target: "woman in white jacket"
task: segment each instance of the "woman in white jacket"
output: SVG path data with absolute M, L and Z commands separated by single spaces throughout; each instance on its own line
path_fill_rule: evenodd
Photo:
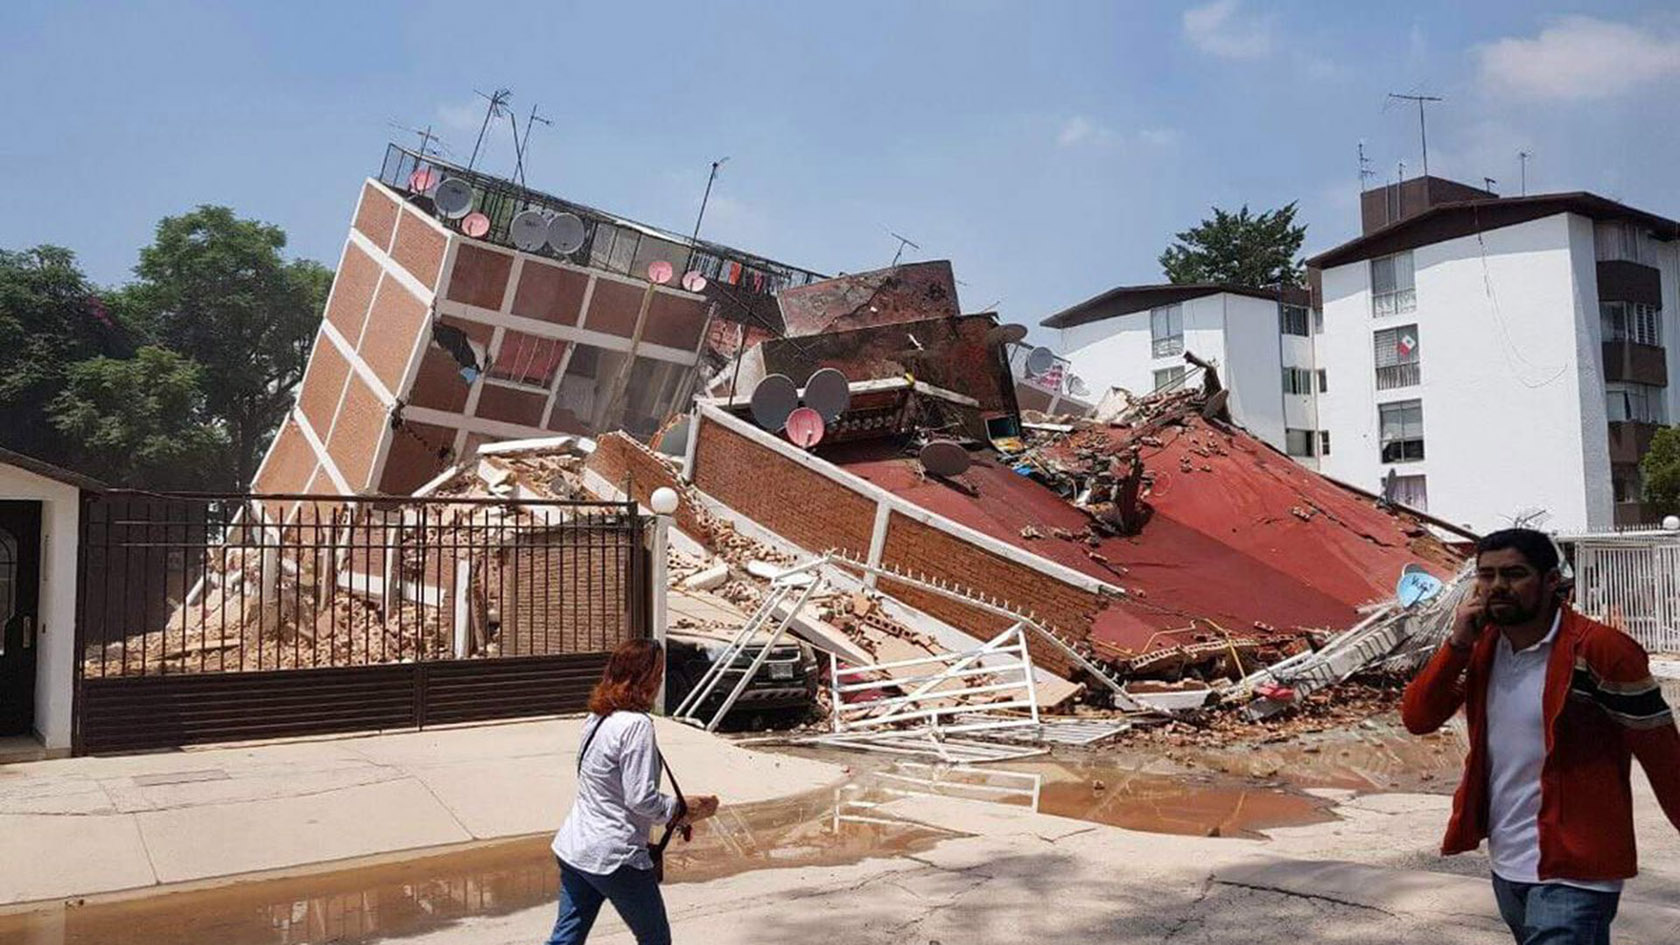
M 649 712 L 664 674 L 664 655 L 658 642 L 633 639 L 620 645 L 610 657 L 602 679 L 591 694 L 578 760 L 577 790 L 572 809 L 551 844 L 561 871 L 559 914 L 547 945 L 580 945 L 585 942 L 603 902 L 610 900 L 641 945 L 668 945 L 672 939 L 647 840 L 653 829 L 670 823 L 685 824 L 713 815 L 718 807 L 717 797 L 697 796 L 682 803 L 658 790 L 662 765 Z

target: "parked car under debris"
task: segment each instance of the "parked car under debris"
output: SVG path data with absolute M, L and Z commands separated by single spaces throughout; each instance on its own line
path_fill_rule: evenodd
M 755 730 L 790 727 L 808 721 L 815 711 L 819 672 L 813 649 L 802 642 L 786 640 L 779 642 L 723 720 L 719 728 Z M 698 630 L 671 630 L 667 637 L 667 677 L 665 703 L 668 709 L 679 707 L 729 645 L 729 637 Z M 758 648 L 752 647 L 741 653 L 693 714 L 707 720 L 716 713 L 754 659 Z

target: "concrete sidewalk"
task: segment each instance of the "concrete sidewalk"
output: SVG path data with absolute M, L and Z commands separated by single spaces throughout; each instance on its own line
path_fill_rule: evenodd
M 0 766 L 0 906 L 228 877 L 555 830 L 571 802 L 580 720 L 573 718 L 303 742 L 278 743 L 109 758 L 82 758 Z M 818 789 L 841 779 L 841 769 L 815 761 L 749 751 L 680 724 L 657 720 L 661 748 L 688 793 L 718 793 L 728 803 L 751 803 Z

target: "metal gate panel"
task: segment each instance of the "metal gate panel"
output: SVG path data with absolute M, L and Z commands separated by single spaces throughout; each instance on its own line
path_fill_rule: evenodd
M 437 725 L 584 711 L 592 687 L 600 680 L 609 655 L 602 652 L 558 656 L 441 662 L 423 666 L 422 725 Z

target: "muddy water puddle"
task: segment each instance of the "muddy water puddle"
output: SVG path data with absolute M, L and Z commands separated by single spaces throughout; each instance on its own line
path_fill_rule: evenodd
M 394 863 L 126 900 L 0 916 L 0 941 L 10 945 L 157 945 L 164 943 L 204 943 L 208 945 L 303 945 L 307 943 L 359 943 L 420 934 L 471 916 L 499 915 L 556 902 L 559 878 L 546 834 Z M 703 882 L 757 869 L 841 865 L 923 851 L 955 833 L 882 817 L 854 818 L 837 806 L 839 791 L 826 790 L 779 801 L 724 809 L 715 820 L 697 825 L 691 844 L 675 841 L 666 854 L 668 883 Z

